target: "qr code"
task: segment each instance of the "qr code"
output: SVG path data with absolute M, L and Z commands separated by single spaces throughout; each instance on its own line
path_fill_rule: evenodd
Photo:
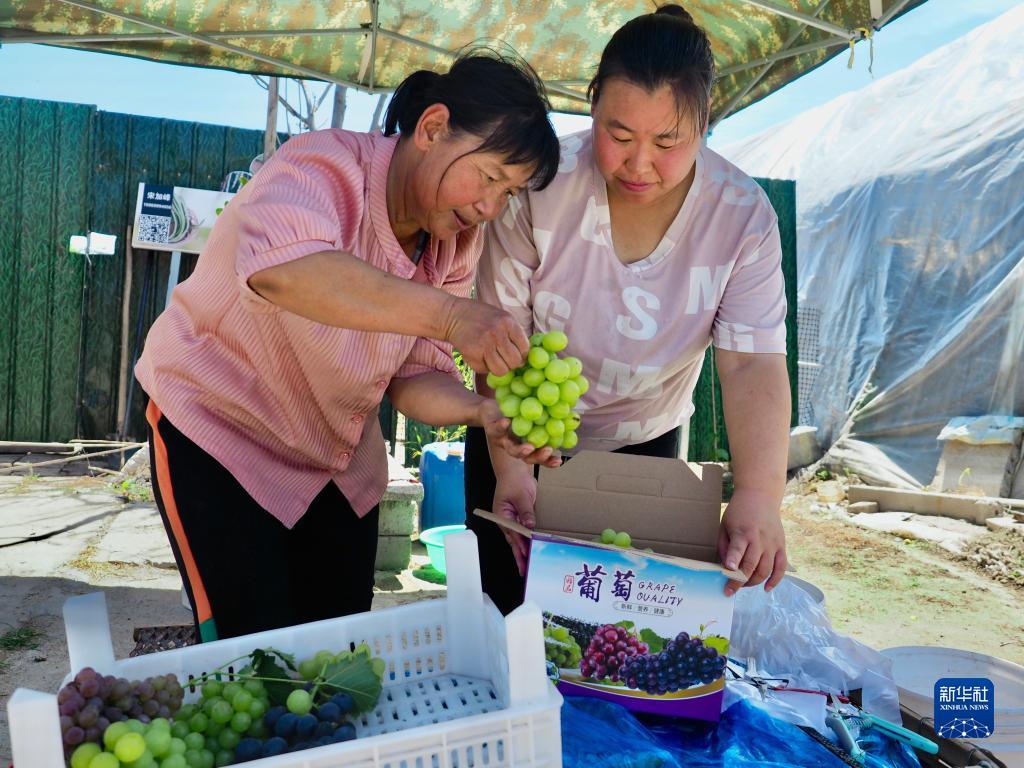
M 137 236 L 139 241 L 153 243 L 168 243 L 170 231 L 171 218 L 146 214 L 139 215 L 138 226 L 139 230 Z

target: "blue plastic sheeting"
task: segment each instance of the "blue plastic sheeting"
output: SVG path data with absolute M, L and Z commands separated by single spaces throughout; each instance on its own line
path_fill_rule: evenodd
M 728 708 L 719 724 L 672 720 L 642 715 L 643 722 L 619 704 L 581 697 L 566 697 L 562 709 L 563 765 L 567 768 L 799 768 L 841 768 L 846 764 L 798 727 L 773 718 L 743 701 Z M 866 768 L 920 768 L 920 764 L 910 748 L 876 733 L 868 733 L 857 741 L 868 753 Z

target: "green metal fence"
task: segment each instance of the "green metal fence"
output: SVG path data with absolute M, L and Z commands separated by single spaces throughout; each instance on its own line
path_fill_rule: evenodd
M 136 250 L 126 271 L 126 247 L 139 181 L 216 189 L 228 171 L 248 168 L 251 159 L 262 150 L 264 132 L 96 111 L 92 106 L 0 97 L 0 245 L 0 440 L 65 440 L 73 437 L 102 438 L 117 432 L 117 403 L 122 381 L 122 309 L 126 274 L 131 274 L 131 292 L 128 298 L 128 353 L 131 357 L 164 303 L 170 254 Z M 116 254 L 86 258 L 68 253 L 69 237 L 93 231 L 118 236 Z M 134 388 L 127 433 L 136 436 L 144 434 L 141 392 Z M 195 258 L 183 257 L 181 279 L 190 273 Z

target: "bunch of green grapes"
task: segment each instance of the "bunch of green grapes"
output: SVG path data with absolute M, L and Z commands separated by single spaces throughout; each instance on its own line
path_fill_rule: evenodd
M 582 653 L 579 645 L 571 635 L 568 629 L 564 627 L 548 625 L 544 629 L 545 650 L 546 658 L 560 668 L 575 668 L 580 662 Z
M 582 374 L 582 362 L 573 356 L 559 358 L 557 353 L 565 349 L 568 343 L 566 333 L 557 330 L 533 335 L 530 340 L 531 346 L 525 365 L 502 376 L 488 374 L 487 383 L 494 391 L 501 412 L 512 421 L 511 432 L 537 448 L 545 447 L 572 449 L 579 443 L 576 431 L 580 422 L 580 415 L 572 409 L 580 398 L 589 388 L 589 382 Z

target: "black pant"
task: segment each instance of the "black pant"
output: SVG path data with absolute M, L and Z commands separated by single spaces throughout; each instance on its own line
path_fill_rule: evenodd
M 499 526 L 473 514 L 474 509 L 492 510 L 496 481 L 483 429 L 470 427 L 467 431 L 464 465 L 467 527 L 477 535 L 483 589 L 503 613 L 507 614 L 523 602 L 524 580 L 519 573 L 513 553 Z M 677 428 L 647 442 L 625 446 L 614 452 L 620 453 L 670 458 L 677 458 L 681 431 Z
M 152 409 L 149 436 L 154 495 L 192 607 L 198 635 L 204 642 L 370 610 L 372 600 L 378 527 L 378 507 L 360 519 L 336 485 L 329 481 L 291 531 L 254 501 L 228 470 L 177 430 L 167 419 Z

